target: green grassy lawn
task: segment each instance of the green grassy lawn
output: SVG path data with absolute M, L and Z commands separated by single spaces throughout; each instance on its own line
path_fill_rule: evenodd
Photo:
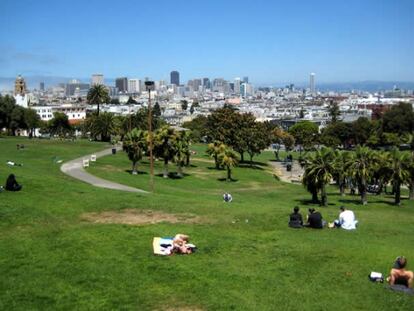
M 408 268 L 414 269 L 414 202 L 405 199 L 400 207 L 393 206 L 391 196 L 370 196 L 368 206 L 361 206 L 357 196 L 340 197 L 336 188 L 330 187 L 329 206 L 320 209 L 325 219 L 332 221 L 338 214 L 338 207 L 344 204 L 355 212 L 361 224 L 356 231 L 293 229 L 287 227 L 288 215 L 296 204 L 305 215 L 310 195 L 299 185 L 282 183 L 274 178 L 272 167 L 265 164 L 274 157 L 272 152 L 261 154 L 254 168 L 244 165 L 233 170 L 234 182 L 221 181 L 227 173 L 213 169 L 214 164 L 204 153 L 205 146 L 193 146 L 197 152 L 183 179 L 165 179 L 155 175 L 155 193 L 146 195 L 97 188 L 63 175 L 53 158 L 68 160 L 105 148 L 104 144 L 89 142 L 60 142 L 5 138 L 0 140 L 0 181 L 4 182 L 9 173 L 14 173 L 23 185 L 23 191 L 17 193 L 1 192 L 0 200 L 0 310 L 107 310 L 112 309 L 137 310 L 265 310 L 414 310 L 414 297 L 385 290 L 384 285 L 369 282 L 367 276 L 371 270 L 387 273 L 396 256 L 404 255 L 409 259 Z M 202 221 L 194 224 L 164 223 L 139 226 L 91 223 L 81 219 L 83 213 L 126 209 L 156 210 L 180 214 L 188 213 L 200 216 Z M 134 176 L 126 172 L 132 168 L 125 154 L 121 153 L 99 159 L 88 170 L 97 176 L 147 190 L 149 186 L 148 162 L 139 166 L 140 174 Z M 157 236 L 170 236 L 176 233 L 188 233 L 199 249 L 194 255 L 158 257 L 152 254 L 152 237 Z M 224 190 L 233 194 L 233 202 L 227 205 L 221 201 Z M 7 160 L 23 163 L 23 167 L 8 167 Z M 17 142 L 26 144 L 25 150 L 16 150 Z M 161 162 L 157 162 L 155 172 L 161 174 Z M 176 167 L 171 163 L 170 170 L 175 173 Z

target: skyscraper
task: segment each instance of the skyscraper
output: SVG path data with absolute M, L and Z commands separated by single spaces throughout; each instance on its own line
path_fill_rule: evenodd
M 140 91 L 140 80 L 138 79 L 129 79 L 128 82 L 128 93 L 139 93 Z
M 44 91 L 45 89 L 45 83 L 44 82 L 40 82 L 40 91 Z
M 178 85 L 176 86 L 180 85 L 180 83 L 179 72 L 177 71 L 171 71 L 170 76 L 170 83 L 173 84 Z
M 244 76 L 243 79 L 243 83 L 249 83 L 249 79 L 248 76 Z
M 127 77 L 119 77 L 121 78 L 116 78 L 115 83 L 115 87 L 117 87 L 119 92 L 121 92 L 126 93 L 128 90 L 128 81 Z
M 104 78 L 103 74 L 93 74 L 91 78 L 91 83 L 92 87 L 94 85 L 103 85 L 104 83 Z
M 310 92 L 313 96 L 315 93 L 315 73 L 311 73 L 310 76 Z
M 235 78 L 234 83 L 234 93 L 236 94 L 240 94 L 241 92 L 240 88 L 241 84 L 241 82 L 240 78 Z

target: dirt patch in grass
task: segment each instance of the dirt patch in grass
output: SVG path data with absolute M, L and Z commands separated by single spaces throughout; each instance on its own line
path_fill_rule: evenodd
M 114 224 L 142 225 L 153 224 L 164 222 L 175 223 L 201 223 L 202 219 L 198 216 L 193 215 L 189 214 L 172 214 L 159 211 L 147 210 L 124 209 L 120 211 L 108 211 L 97 213 L 86 213 L 81 216 L 83 220 L 95 223 Z

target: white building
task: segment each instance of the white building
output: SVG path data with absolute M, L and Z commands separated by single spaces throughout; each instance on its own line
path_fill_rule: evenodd
M 128 93 L 140 93 L 141 91 L 141 81 L 138 79 L 129 79 L 128 82 Z

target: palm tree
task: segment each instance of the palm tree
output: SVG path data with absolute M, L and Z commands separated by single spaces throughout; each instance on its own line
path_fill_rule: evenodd
M 406 168 L 408 171 L 408 176 L 407 183 L 409 190 L 409 198 L 410 200 L 414 200 L 414 152 L 412 153 L 405 153 L 404 156 L 404 163 L 406 163 Z
M 191 140 L 191 136 L 192 134 L 190 130 L 181 130 L 180 132 L 179 130 L 178 136 L 179 140 L 181 140 L 183 144 L 185 159 L 185 166 L 189 166 L 190 164 L 191 151 L 190 150 Z
M 168 126 L 164 126 L 156 131 L 154 139 L 154 151 L 156 156 L 164 160 L 164 166 L 163 177 L 168 179 L 168 165 L 169 161 L 173 159 L 175 152 L 176 139 L 177 137 L 176 132 L 173 128 Z
M 232 180 L 231 176 L 231 172 L 232 168 L 236 166 L 238 162 L 237 154 L 236 153 L 233 149 L 229 148 L 225 148 L 222 153 L 221 152 L 218 156 L 218 160 L 221 166 L 225 167 L 227 170 L 227 180 L 230 181 Z
M 106 142 L 110 141 L 112 135 L 116 134 L 117 130 L 117 124 L 115 116 L 111 113 L 107 112 L 101 113 L 103 114 L 89 116 L 86 121 L 86 127 L 90 134 L 95 140 L 100 136 L 100 140 Z
M 390 181 L 392 185 L 395 198 L 395 204 L 400 206 L 401 198 L 401 185 L 406 182 L 409 178 L 409 161 L 407 164 L 405 155 L 396 148 L 393 148 L 391 152 L 387 153 L 387 166 L 390 172 Z
M 92 105 L 97 105 L 97 115 L 99 115 L 99 112 L 100 104 L 108 103 L 110 102 L 110 98 L 106 86 L 105 86 L 101 84 L 94 84 L 89 90 L 87 96 L 87 101 Z
M 321 206 L 327 206 L 327 200 L 326 185 L 331 181 L 333 174 L 335 170 L 334 165 L 335 154 L 331 148 L 323 148 L 312 153 L 307 154 L 305 158 L 305 164 L 304 181 L 312 184 L 310 185 L 305 184 L 308 188 L 312 189 L 313 196 L 319 188 L 321 192 Z
M 186 139 L 185 131 L 180 131 L 177 136 L 175 141 L 175 145 L 174 160 L 177 164 L 177 168 L 178 172 L 177 174 L 180 178 L 183 177 L 182 168 L 184 166 L 186 157 L 189 152 L 189 147 L 188 142 Z
M 364 147 L 358 146 L 355 151 L 349 159 L 346 168 L 349 172 L 350 176 L 355 180 L 358 186 L 358 190 L 361 196 L 361 203 L 366 206 L 367 202 L 367 186 L 368 182 L 372 176 L 375 169 L 377 157 L 376 153 L 368 147 Z
M 350 153 L 346 151 L 335 150 L 334 153 L 334 162 L 333 164 L 334 170 L 333 174 L 334 178 L 338 184 L 341 195 L 341 196 L 345 196 L 345 191 L 346 185 L 348 178 L 348 173 L 346 169 L 346 165 L 349 161 L 350 155 Z
M 216 170 L 220 168 L 219 157 L 220 154 L 223 153 L 226 148 L 226 145 L 223 143 L 219 141 L 214 141 L 214 142 L 209 144 L 207 149 L 206 152 L 209 156 L 214 158 Z
M 143 155 L 147 148 L 146 137 L 146 132 L 135 128 L 130 132 L 125 135 L 123 143 L 123 148 L 126 152 L 130 161 L 132 162 L 132 174 L 135 175 L 137 174 L 137 163 L 142 159 Z

